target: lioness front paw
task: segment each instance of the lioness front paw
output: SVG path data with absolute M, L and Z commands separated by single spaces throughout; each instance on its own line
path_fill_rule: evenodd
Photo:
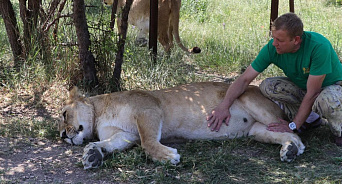
M 84 149 L 84 151 L 82 159 L 82 163 L 84 167 L 85 171 L 87 169 L 93 168 L 97 168 L 101 166 L 103 162 L 104 155 L 102 152 L 100 147 L 96 146 L 96 144 L 94 143 L 89 143 Z
M 294 160 L 298 154 L 299 153 L 299 149 L 295 143 L 291 142 L 291 143 L 284 146 L 282 148 L 280 152 L 280 155 L 281 161 L 285 161 L 290 162 Z

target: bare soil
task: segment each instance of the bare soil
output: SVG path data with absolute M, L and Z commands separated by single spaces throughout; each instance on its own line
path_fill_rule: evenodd
M 56 142 L 52 142 L 46 139 L 32 138 L 22 138 L 16 137 L 10 138 L 0 137 L 0 145 L 1 149 L 0 156 L 1 167 L 0 165 L 1 175 L 1 182 L 18 183 L 110 183 L 110 180 L 100 179 L 96 179 L 96 173 L 89 171 L 85 171 L 79 163 L 82 156 L 83 151 L 82 147 L 70 146 L 60 141 Z
M 97 170 L 84 170 L 81 161 L 83 150 L 83 146 L 73 146 L 69 145 L 58 138 L 54 140 L 43 138 L 20 136 L 0 136 L 0 183 L 93 183 L 115 183 L 110 175 L 99 177 Z M 53 123 L 58 121 L 59 109 L 67 94 L 67 89 L 59 89 L 56 85 L 49 89 L 33 90 L 33 93 L 24 91 L 14 93 L 0 88 L 0 125 L 4 125 L 7 123 L 13 123 L 12 119 L 16 119 L 26 121 L 33 119 L 37 121 L 47 119 Z

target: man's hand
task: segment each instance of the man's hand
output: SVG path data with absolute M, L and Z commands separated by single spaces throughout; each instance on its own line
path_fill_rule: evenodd
M 293 133 L 293 132 L 289 127 L 289 122 L 288 122 L 285 120 L 279 118 L 279 122 L 272 123 L 268 125 L 267 130 L 275 132 L 286 132 Z
M 251 66 L 248 66 L 244 73 L 237 78 L 230 86 L 227 91 L 224 99 L 212 112 L 212 113 L 207 116 L 208 126 L 209 128 L 210 126 L 212 131 L 219 131 L 220 128 L 223 122 L 224 123 L 228 126 L 228 123 L 231 116 L 229 109 L 233 103 L 235 99 L 237 99 L 240 95 L 244 93 L 250 83 L 256 78 L 259 73 L 250 65 Z
M 229 118 L 230 120 L 231 115 L 228 108 L 227 108 L 221 103 L 213 110 L 211 114 L 207 116 L 208 126 L 209 127 L 211 127 L 211 130 L 214 131 L 218 132 L 222 124 L 225 123 L 228 127 Z

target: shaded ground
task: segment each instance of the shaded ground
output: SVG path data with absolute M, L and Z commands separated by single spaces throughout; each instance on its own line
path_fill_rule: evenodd
M 27 136 L 22 136 L 17 132 L 11 137 L 11 133 L 5 132 L 8 136 L 0 136 L 0 183 L 111 183 L 111 177 L 105 177 L 97 178 L 97 171 L 84 171 L 80 160 L 82 156 L 83 147 L 79 146 L 72 146 L 65 143 L 58 139 L 51 139 Z M 21 121 L 26 122 L 34 121 L 35 122 L 48 121 L 48 123 L 55 124 L 58 120 L 59 109 L 67 94 L 67 90 L 59 88 L 58 86 L 54 86 L 49 89 L 45 89 L 35 90 L 31 93 L 25 92 L 14 93 L 0 88 L 0 127 L 0 131 L 16 131 L 16 127 L 21 131 L 31 131 L 21 129 L 17 126 L 22 126 Z M 13 128 L 5 128 L 8 124 L 12 124 Z M 30 134 L 29 132 L 25 132 L 22 134 Z M 56 135 L 58 138 L 58 133 L 54 132 Z
M 87 171 L 84 170 L 79 163 L 82 156 L 83 151 L 82 147 L 70 146 L 61 142 L 52 142 L 46 139 L 20 138 L 8 138 L 0 137 L 0 147 L 2 151 L 0 151 L 0 158 L 1 182 L 20 183 L 110 183 L 110 180 L 98 180 L 95 172 Z
M 67 96 L 67 89 L 61 89 L 59 84 L 48 89 L 37 89 L 30 92 L 25 92 L 14 93 L 0 88 L 0 175 L 0 183 L 115 183 L 115 179 L 111 174 L 112 170 L 90 170 L 84 171 L 81 162 L 83 150 L 83 146 L 71 146 L 57 138 L 50 139 L 46 138 L 40 138 L 29 136 L 21 136 L 22 129 L 18 129 L 19 133 L 13 134 L 4 132 L 9 136 L 2 136 L 1 131 L 16 130 L 15 126 L 24 126 L 19 122 L 35 122 L 46 121 L 49 123 L 56 123 L 59 118 L 59 110 Z M 216 81 L 223 81 L 227 82 L 231 79 L 218 77 L 211 80 Z M 4 128 L 7 130 L 1 130 L 1 127 L 5 127 L 9 124 L 15 128 Z M 56 131 L 54 136 L 58 138 L 58 132 Z M 30 134 L 28 131 L 23 134 Z M 54 125 L 56 130 L 58 126 Z

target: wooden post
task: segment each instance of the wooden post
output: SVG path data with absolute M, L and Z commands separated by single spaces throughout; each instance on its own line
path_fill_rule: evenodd
M 272 0 L 271 3 L 271 10 L 270 25 L 270 32 L 271 30 L 272 23 L 278 16 L 278 10 L 279 4 L 279 0 Z
M 294 14 L 294 0 L 289 0 L 290 12 L 293 12 Z
M 270 32 L 271 30 L 272 23 L 278 16 L 279 0 L 272 0 L 271 3 L 271 10 L 270 25 Z M 289 0 L 289 5 L 290 9 L 289 7 L 290 12 L 293 12 L 294 14 L 294 0 Z
M 156 61 L 157 51 L 157 45 L 158 27 L 158 0 L 150 0 L 150 16 L 149 33 L 149 49 L 153 51 L 152 52 L 151 55 L 154 62 Z

